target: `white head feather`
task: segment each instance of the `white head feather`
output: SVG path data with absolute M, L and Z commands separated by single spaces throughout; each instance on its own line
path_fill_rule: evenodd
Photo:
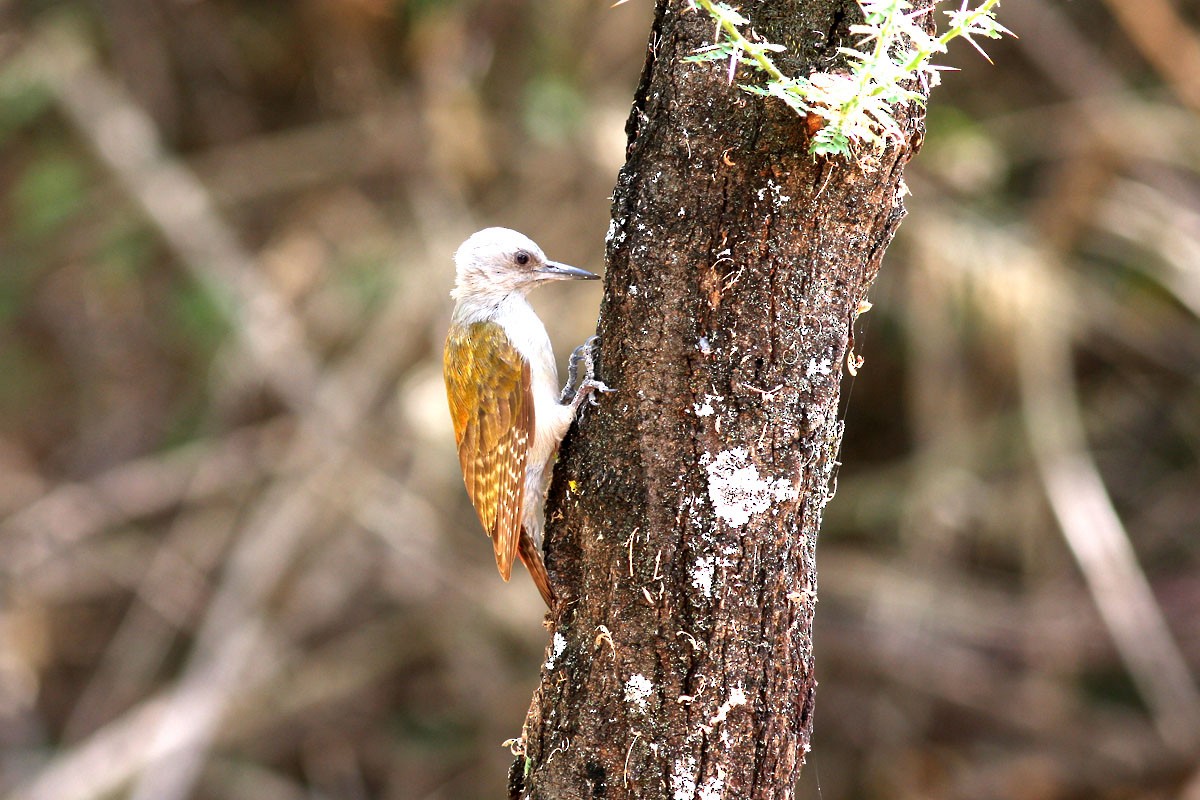
M 548 260 L 539 246 L 525 235 L 507 228 L 493 227 L 481 230 L 467 238 L 455 253 L 456 283 L 451 296 L 461 301 L 465 299 L 484 302 L 496 302 L 513 293 L 525 294 L 534 287 L 546 281 L 562 279 L 587 279 L 597 277 L 590 273 Z

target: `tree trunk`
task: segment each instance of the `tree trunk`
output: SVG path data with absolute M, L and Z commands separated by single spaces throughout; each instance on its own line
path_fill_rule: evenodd
M 909 141 L 853 161 L 810 158 L 805 120 L 772 99 L 753 97 L 728 84 L 723 65 L 686 63 L 681 59 L 713 40 L 714 24 L 683 0 L 659 0 L 644 73 L 628 124 L 628 158 L 614 193 L 598 374 L 618 391 L 586 411 L 563 447 L 548 507 L 547 563 L 567 601 L 560 609 L 525 731 L 525 758 L 518 758 L 511 777 L 511 796 L 553 800 L 581 798 L 789 798 L 809 746 L 814 700 L 812 624 L 816 595 L 815 547 L 823 508 L 833 493 L 842 428 L 838 413 L 841 373 L 852 351 L 852 326 L 904 210 L 902 170 L 922 139 L 920 110 L 897 112 Z M 830 69 L 860 12 L 853 0 L 764 0 L 745 9 L 758 33 L 789 48 L 782 65 L 795 75 Z

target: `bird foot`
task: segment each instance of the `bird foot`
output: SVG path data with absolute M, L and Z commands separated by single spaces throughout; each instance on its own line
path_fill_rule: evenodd
M 599 336 L 593 336 L 573 351 L 568 364 L 568 379 L 560 396 L 560 404 L 569 404 L 577 408 L 586 397 L 591 405 L 599 405 L 593 392 L 612 393 L 616 391 L 595 377 L 595 353 L 599 340 Z M 578 373 L 581 362 L 584 367 L 584 377 L 580 382 Z
M 573 401 L 573 405 L 577 407 L 582 401 L 586 397 L 590 405 L 595 406 L 600 405 L 594 393 L 598 392 L 606 394 L 615 393 L 616 390 L 597 380 L 585 380 L 580 386 Z

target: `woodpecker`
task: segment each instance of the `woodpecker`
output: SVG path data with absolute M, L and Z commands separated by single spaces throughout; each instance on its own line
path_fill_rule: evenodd
M 585 397 L 596 403 L 592 391 L 613 392 L 594 376 L 594 336 L 574 351 L 570 360 L 567 385 L 559 392 L 556 362 L 545 327 L 526 299 L 527 292 L 544 282 L 567 279 L 596 280 L 599 275 L 547 259 L 536 243 L 518 232 L 503 228 L 486 228 L 467 238 L 455 253 L 456 283 L 451 295 L 456 301 L 444 350 L 444 378 L 465 486 L 483 527 L 492 540 L 498 569 L 505 582 L 510 578 L 514 557 L 522 559 L 548 607 L 554 608 L 555 597 L 542 557 L 544 506 L 557 450 Z M 579 362 L 585 364 L 585 377 L 576 383 Z

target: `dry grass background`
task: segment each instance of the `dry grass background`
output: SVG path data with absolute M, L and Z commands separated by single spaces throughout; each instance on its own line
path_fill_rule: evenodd
M 0 786 L 0 797 L 27 800 L 234 798 L 498 798 L 510 758 L 499 742 L 518 733 L 546 641 L 537 594 L 526 580 L 500 583 L 459 481 L 438 366 L 454 246 L 474 228 L 500 223 L 531 233 L 555 259 L 600 268 L 609 194 L 624 149 L 622 128 L 643 56 L 651 3 L 326 0 L 276 2 L 34 1 L 0 3 Z M 821 543 L 816 743 L 799 798 L 1200 798 L 1200 136 L 1200 9 L 1186 0 L 1011 0 L 1000 16 L 1022 38 L 990 46 L 995 68 L 965 49 L 934 97 L 926 147 L 910 169 L 910 214 L 889 254 L 858 339 L 867 363 L 849 390 L 844 463 Z M 590 286 L 537 297 L 563 354 L 591 330 L 600 297 Z

